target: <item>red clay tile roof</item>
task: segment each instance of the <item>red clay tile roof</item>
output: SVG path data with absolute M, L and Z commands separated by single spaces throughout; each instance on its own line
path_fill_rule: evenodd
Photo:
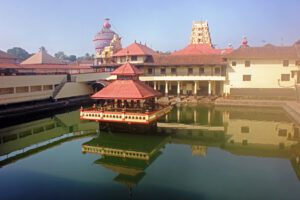
M 89 66 L 83 66 L 75 64 L 30 64 L 26 65 L 21 65 L 21 68 L 26 69 L 93 69 Z
M 36 65 L 43 64 L 49 64 L 64 65 L 65 63 L 61 60 L 50 55 L 46 52 L 46 50 L 41 49 L 41 50 L 21 63 L 21 65 L 29 65 L 38 64 Z
M 156 55 L 158 56 L 153 56 L 153 63 L 148 63 L 144 65 L 151 65 L 168 66 L 172 65 L 173 66 L 200 65 L 223 65 L 227 63 L 223 60 L 223 55 Z
M 235 50 L 231 53 L 223 57 L 226 57 L 224 58 L 237 59 L 251 59 L 249 58 L 256 59 L 299 59 L 300 57 L 300 48 L 298 45 L 288 46 L 276 46 L 269 44 L 266 45 L 261 47 L 254 47 L 240 48 Z
M 138 80 L 115 80 L 115 81 L 111 83 L 98 92 L 93 95 L 92 96 L 93 99 L 145 99 L 160 96 L 161 94 L 149 86 L 142 82 Z
M 173 52 L 171 55 L 203 55 L 220 54 L 218 55 L 230 53 L 233 50 L 229 48 L 227 49 L 217 49 L 213 48 L 210 44 L 191 44 L 189 45 L 183 49 L 178 51 Z
M 122 56 L 143 55 L 154 55 L 159 54 L 153 50 L 145 45 L 144 45 L 134 42 L 134 43 L 125 48 L 122 49 L 113 55 L 115 57 Z
M 110 74 L 113 75 L 119 75 L 128 76 L 139 75 L 143 74 L 143 72 L 135 67 L 135 66 L 129 63 L 126 63 L 116 69 Z
M 17 64 L 11 63 L 0 63 L 0 68 L 4 69 L 13 68 L 19 69 L 21 67 Z

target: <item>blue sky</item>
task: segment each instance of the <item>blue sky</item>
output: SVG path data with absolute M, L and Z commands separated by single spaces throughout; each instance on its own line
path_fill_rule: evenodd
M 58 51 L 63 51 L 67 54 L 83 55 L 87 52 L 94 53 L 92 40 L 94 36 L 101 28 L 104 18 L 110 18 L 113 30 L 117 32 L 122 38 L 122 45 L 126 46 L 135 41 L 141 41 L 156 50 L 165 51 L 172 51 L 180 49 L 187 45 L 193 20 L 208 20 L 213 43 L 221 48 L 227 47 L 230 42 L 234 47 L 238 47 L 243 36 L 247 36 L 250 46 L 259 46 L 269 42 L 278 45 L 290 45 L 300 38 L 300 1 L 296 0 L 191 0 L 154 0 L 150 1 L 134 0 L 29 0 L 0 0 L 0 49 L 5 51 L 9 48 L 16 46 L 22 47 L 31 53 L 37 51 L 40 46 L 44 46 L 52 55 Z

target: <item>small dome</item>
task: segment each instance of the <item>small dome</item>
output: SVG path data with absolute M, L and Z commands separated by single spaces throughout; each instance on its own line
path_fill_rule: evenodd
M 240 47 L 242 48 L 249 47 L 247 38 L 245 35 L 242 40 L 242 43 Z
M 117 35 L 114 31 L 110 30 L 111 24 L 110 26 L 109 20 L 108 18 L 104 20 L 104 23 L 101 31 L 96 34 L 93 40 L 95 47 L 96 51 L 101 52 L 105 47 L 110 45 L 111 42 L 114 37 L 114 35 Z

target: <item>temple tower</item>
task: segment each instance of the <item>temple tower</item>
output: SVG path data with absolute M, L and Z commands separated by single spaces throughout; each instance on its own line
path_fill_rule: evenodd
M 207 21 L 193 21 L 191 37 L 190 38 L 190 44 L 207 44 L 211 45 L 211 40 L 208 23 Z
M 118 34 L 111 30 L 111 26 L 107 17 L 104 21 L 101 31 L 96 34 L 93 40 L 95 47 L 96 54 L 95 55 L 95 59 L 96 65 L 110 63 L 112 58 L 112 55 L 122 48 L 121 43 L 121 39 Z

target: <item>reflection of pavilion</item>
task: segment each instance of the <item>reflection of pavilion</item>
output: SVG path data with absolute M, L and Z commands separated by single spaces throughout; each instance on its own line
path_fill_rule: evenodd
M 161 154 L 160 150 L 166 142 L 166 136 L 152 135 L 145 135 L 123 134 L 110 134 L 104 133 L 95 138 L 88 142 L 82 145 L 82 152 L 87 153 L 94 153 L 102 155 L 100 159 L 95 161 L 96 164 L 99 164 L 106 168 L 120 174 L 114 178 L 114 180 L 123 184 L 127 185 L 130 189 L 136 185 L 145 175 L 145 169 L 152 164 L 153 161 Z

